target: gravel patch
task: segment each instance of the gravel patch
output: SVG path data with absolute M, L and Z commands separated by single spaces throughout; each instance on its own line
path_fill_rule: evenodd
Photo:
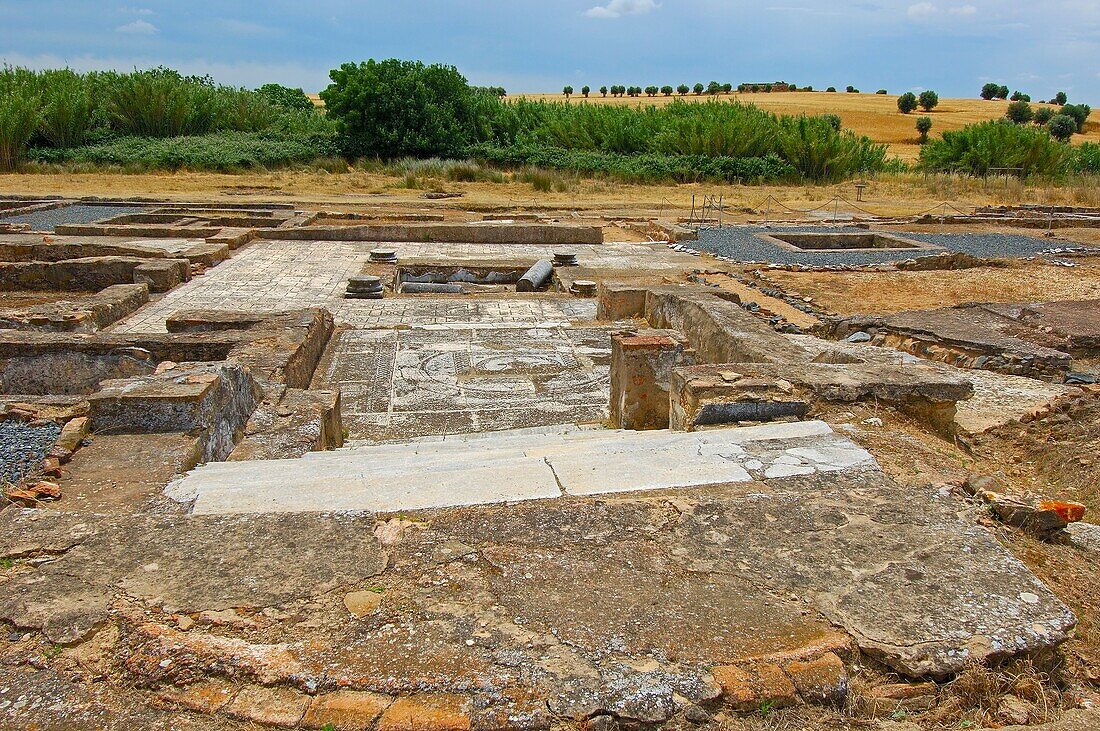
M 27 474 L 45 458 L 46 454 L 60 434 L 61 429 L 58 425 L 50 423 L 33 426 L 17 420 L 7 419 L 0 421 L 0 482 L 16 482 Z
M 116 216 L 144 212 L 144 208 L 129 206 L 96 206 L 80 204 L 75 204 L 65 207 L 34 212 L 18 216 L 13 216 L 3 220 L 8 223 L 30 224 L 33 230 L 46 231 L 53 231 L 56 226 L 66 224 L 85 224 Z
M 743 262 L 765 262 L 781 264 L 803 264 L 811 266 L 860 265 L 887 263 L 936 254 L 936 250 L 895 249 L 870 252 L 856 251 L 793 251 L 775 246 L 755 235 L 759 233 L 784 232 L 827 233 L 867 233 L 866 229 L 850 227 L 792 227 L 731 226 L 700 230 L 698 241 L 685 243 L 690 248 Z M 993 233 L 950 233 L 944 234 L 910 233 L 891 229 L 883 232 L 937 246 L 946 251 L 963 252 L 982 258 L 1013 258 L 1034 256 L 1065 243 L 1028 236 Z

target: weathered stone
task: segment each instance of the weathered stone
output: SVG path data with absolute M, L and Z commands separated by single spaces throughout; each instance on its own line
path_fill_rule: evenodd
M 907 713 L 919 713 L 930 709 L 936 705 L 938 689 L 934 683 L 898 683 L 875 686 L 867 689 L 862 697 L 866 712 L 874 718 L 887 718 L 900 712 Z
M 848 693 L 848 677 L 843 662 L 834 653 L 827 653 L 818 659 L 806 661 L 794 661 L 784 668 L 802 699 L 807 702 L 838 705 L 843 703 Z
M 344 603 L 348 611 L 356 617 L 361 618 L 371 615 L 377 612 L 381 605 L 382 601 L 382 596 L 381 592 L 369 590 L 364 590 L 347 593 L 344 598 Z
M 301 722 L 302 727 L 310 729 L 321 729 L 327 726 L 344 731 L 368 731 L 375 721 L 392 702 L 392 698 L 379 694 L 347 690 L 324 694 L 313 698 Z
M 471 704 L 469 698 L 458 695 L 447 695 L 421 695 L 398 698 L 386 709 L 378 723 L 377 731 L 471 731 Z
M 189 710 L 209 715 L 216 713 L 226 706 L 233 698 L 237 691 L 233 686 L 223 681 L 207 680 L 181 687 L 169 686 L 157 691 L 157 697 L 163 702 Z
M 239 690 L 232 700 L 224 709 L 227 714 L 234 718 L 270 726 L 283 727 L 295 727 L 302 720 L 310 701 L 309 697 L 288 689 L 276 687 L 245 686 Z
M 694 354 L 677 334 L 667 331 L 644 330 L 631 333 L 614 335 L 612 340 L 611 391 L 610 409 L 611 421 L 618 428 L 636 430 L 668 428 L 669 420 L 669 383 L 674 367 L 694 363 Z
M 716 667 L 712 671 L 713 676 L 722 689 L 724 703 L 739 711 L 758 711 L 761 707 L 778 708 L 788 707 L 797 703 L 798 699 L 795 686 L 779 666 L 767 662 L 753 665 Z

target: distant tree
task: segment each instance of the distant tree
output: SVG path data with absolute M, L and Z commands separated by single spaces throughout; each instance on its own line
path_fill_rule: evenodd
M 911 92 L 907 92 L 899 97 L 897 104 L 899 111 L 904 114 L 908 114 L 914 111 L 918 106 L 919 102 L 915 94 Z
M 1074 118 L 1065 114 L 1060 114 L 1053 117 L 1047 124 L 1047 128 L 1053 138 L 1064 142 L 1069 141 L 1077 130 L 1077 124 Z
M 608 93 L 608 87 L 605 85 L 600 87 L 599 91 L 601 95 L 601 96 L 606 97 Z
M 682 96 L 686 95 L 690 92 L 690 87 L 685 84 L 680 84 L 677 88 L 677 92 Z
M 693 88 L 695 95 L 702 95 L 705 89 L 704 85 L 701 83 L 696 83 Z
M 1068 100 L 1067 94 L 1063 91 L 1059 91 L 1055 96 L 1053 102 L 1059 106 L 1063 106 L 1067 104 Z
M 717 81 L 713 81 L 708 84 L 707 89 L 707 93 L 711 95 L 717 95 L 721 90 L 721 86 Z
M 761 86 L 756 84 L 752 84 L 750 87 L 750 92 L 756 94 L 754 93 L 758 93 L 762 91 L 762 87 Z
M 828 93 L 836 93 L 836 88 L 832 86 L 831 86 L 826 89 L 827 94 Z
M 721 88 L 722 92 L 726 94 L 730 94 L 733 89 L 732 83 L 724 83 Z
M 932 128 L 933 124 L 932 118 L 926 117 L 919 117 L 916 122 L 916 129 L 920 135 L 920 142 L 922 145 L 928 142 L 928 135 Z
M 804 91 L 809 92 L 813 92 L 814 90 L 812 85 L 810 85 L 806 87 L 805 86 Z
M 765 84 L 763 87 L 763 91 L 766 93 L 771 93 L 775 87 L 771 84 Z
M 1085 125 L 1091 113 L 1091 106 L 1084 104 L 1066 104 L 1061 108 L 1061 113 L 1072 117 L 1076 123 L 1076 131 L 1081 134 L 1084 131 Z
M 1019 91 L 1015 91 L 1009 99 L 1014 102 L 1018 101 L 1022 101 L 1031 102 L 1031 98 L 1030 95 L 1025 94 Z
M 1022 100 L 1018 100 L 1010 103 L 1006 112 L 1006 118 L 1018 125 L 1026 124 L 1032 120 L 1034 115 L 1032 108 L 1028 102 Z
M 888 93 L 889 92 L 885 89 L 880 89 L 876 91 L 877 96 L 878 95 L 887 95 Z
M 842 120 L 840 116 L 835 114 L 825 114 L 821 116 L 834 130 L 839 132 L 842 127 Z
M 939 98 L 937 93 L 932 90 L 925 90 L 919 95 L 918 100 L 919 105 L 924 111 L 928 112 L 935 108 L 939 103 Z
M 998 89 L 996 96 L 997 99 L 1004 100 L 1008 98 L 1009 93 L 1009 89 L 1006 85 L 1001 85 Z
M 270 83 L 259 87 L 256 91 L 257 95 L 273 106 L 292 111 L 311 111 L 315 108 L 314 104 L 301 88 L 291 88 L 274 83 Z
M 1053 109 L 1049 107 L 1042 107 L 1035 110 L 1033 121 L 1039 125 L 1047 125 L 1055 115 L 1055 113 Z
M 582 95 L 586 98 L 588 98 L 591 90 L 589 86 L 585 85 L 586 86 L 582 86 L 581 91 Z
M 572 86 L 571 86 L 566 85 L 563 89 L 563 93 L 567 98 L 574 93 L 574 90 Z
M 659 88 L 656 86 L 647 86 L 645 90 L 646 95 L 650 97 L 655 97 L 659 92 Z
M 858 91 L 855 86 L 849 85 L 846 88 L 846 93 L 858 93 Z
M 983 85 L 980 95 L 982 99 L 989 101 L 998 98 L 1000 89 L 1000 87 L 997 83 L 990 82 Z
M 661 92 L 664 96 L 668 97 L 673 95 L 674 91 L 673 87 L 670 85 L 666 85 L 661 87 Z

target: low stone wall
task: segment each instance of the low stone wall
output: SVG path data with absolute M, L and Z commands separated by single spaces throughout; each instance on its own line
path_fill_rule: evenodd
M 336 241 L 450 243 L 545 245 L 603 244 L 603 233 L 601 227 L 563 224 L 394 223 L 371 225 L 320 227 L 313 226 L 291 229 L 261 230 L 256 233 L 260 238 L 283 240 L 313 240 Z
M 190 278 L 190 263 L 185 259 L 151 259 L 117 256 L 104 256 L 55 261 L 29 261 L 0 263 L 0 290 L 33 290 L 98 291 L 113 285 L 130 283 L 147 284 L 152 291 L 165 292 Z
M 694 363 L 695 355 L 682 336 L 674 331 L 644 329 L 616 334 L 612 337 L 610 420 L 616 428 L 638 430 L 667 428 L 669 424 L 670 384 L 673 368 Z
M 94 294 L 65 301 L 48 303 L 17 310 L 0 310 L 0 329 L 30 330 L 46 332 L 70 332 L 93 333 L 131 314 L 150 300 L 148 286 L 143 284 L 114 285 Z

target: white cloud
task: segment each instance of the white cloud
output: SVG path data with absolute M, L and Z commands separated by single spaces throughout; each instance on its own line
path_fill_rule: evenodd
M 936 15 L 939 11 L 937 6 L 929 2 L 921 2 L 908 6 L 907 14 L 910 18 L 919 19 L 927 18 Z
M 587 17 L 598 18 L 617 18 L 627 15 L 635 15 L 648 13 L 660 7 L 659 3 L 654 0 L 610 0 L 604 5 L 598 5 L 591 8 L 584 13 Z
M 964 6 L 953 7 L 948 9 L 948 14 L 959 16 L 971 16 L 976 15 L 978 11 L 976 7 L 972 5 L 962 5 Z
M 135 35 L 152 35 L 158 33 L 158 28 L 150 22 L 139 19 L 132 22 L 116 27 L 116 32 Z

